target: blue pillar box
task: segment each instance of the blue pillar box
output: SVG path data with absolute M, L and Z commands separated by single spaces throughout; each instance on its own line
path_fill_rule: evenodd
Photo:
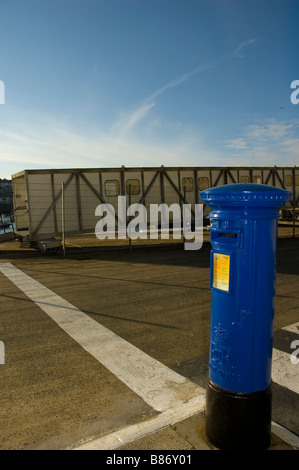
M 206 420 L 206 435 L 212 444 L 221 449 L 268 448 L 270 440 L 272 390 L 271 386 L 271 371 L 276 265 L 277 221 L 280 215 L 278 211 L 291 196 L 290 192 L 272 186 L 248 183 L 223 185 L 200 192 L 201 199 L 213 209 L 208 218 L 211 218 L 210 237 L 212 247 L 211 256 L 211 319 L 209 365 L 209 379 L 207 387 Z

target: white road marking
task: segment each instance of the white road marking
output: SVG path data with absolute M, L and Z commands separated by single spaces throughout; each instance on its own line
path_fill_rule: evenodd
M 187 403 L 183 404 L 178 407 L 167 410 L 155 417 L 146 421 L 125 427 L 108 435 L 83 443 L 72 450 L 112 450 L 148 435 L 163 429 L 180 421 L 188 418 L 196 414 L 204 411 L 205 407 L 205 398 L 203 395 L 192 399 Z
M 205 410 L 205 389 L 197 386 L 121 338 L 88 316 L 68 302 L 14 266 L 10 263 L 1 263 L 0 271 L 46 313 L 68 334 L 151 406 L 162 413 L 150 420 L 129 426 L 105 436 L 79 445 L 76 450 L 114 449 L 187 418 Z M 272 380 L 277 383 L 299 394 L 299 367 L 291 363 L 290 354 L 273 348 L 272 373 Z M 272 431 L 293 446 L 298 447 L 298 438 L 292 433 L 272 421 Z M 298 332 L 299 323 L 283 328 L 289 331 Z
M 273 348 L 272 365 L 272 381 L 296 393 L 299 393 L 299 365 L 294 365 L 291 361 L 291 349 L 289 354 L 288 353 Z
M 205 394 L 205 390 L 151 357 L 94 320 L 58 295 L 14 266 L 10 263 L 1 263 L 0 271 L 26 295 L 47 314 L 70 336 L 87 351 L 91 354 L 147 403 L 157 411 L 163 412 L 172 408 L 176 408 L 194 398 Z
M 296 323 L 295 323 L 291 325 L 287 326 L 281 329 L 285 330 L 299 334 L 299 322 L 298 322 Z
M 291 362 L 291 355 L 293 351 L 290 344 L 290 353 L 283 352 L 277 349 L 273 349 L 272 366 L 272 380 L 278 384 L 282 386 L 291 390 L 296 393 L 299 393 L 299 364 L 296 365 Z M 299 334 L 299 322 L 292 324 L 287 326 L 281 329 L 291 332 Z
M 285 442 L 295 448 L 299 449 L 299 438 L 298 436 L 282 426 L 272 421 L 271 424 L 271 429 L 272 433 L 273 433 L 279 437 Z
M 184 405 L 177 409 L 168 410 L 153 418 L 148 421 L 125 427 L 117 431 L 105 436 L 96 439 L 92 438 L 76 447 L 71 447 L 65 450 L 113 450 L 143 437 L 161 430 L 191 416 L 204 411 L 205 407 L 205 397 L 198 397 L 197 399 L 191 400 L 188 404 Z M 286 443 L 295 448 L 299 449 L 299 437 L 282 426 L 272 421 L 271 424 L 271 432 L 281 438 Z

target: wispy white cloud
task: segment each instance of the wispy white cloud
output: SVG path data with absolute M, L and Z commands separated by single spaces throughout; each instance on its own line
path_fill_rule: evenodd
M 291 155 L 293 155 L 297 160 L 297 164 L 299 161 L 299 138 L 286 138 L 282 143 L 282 145 L 285 151 Z
M 143 120 L 147 116 L 149 112 L 156 104 L 156 99 L 168 90 L 179 86 L 188 81 L 191 77 L 203 72 L 210 70 L 218 66 L 229 58 L 228 56 L 210 62 L 195 68 L 171 80 L 140 102 L 134 110 L 123 114 L 115 124 L 113 128 L 119 136 L 123 136 L 129 132 Z M 243 57 L 242 52 L 244 49 L 257 41 L 257 39 L 250 39 L 250 40 L 242 42 L 233 53 L 233 56 L 239 57 Z
M 252 39 L 245 41 L 241 42 L 238 47 L 234 50 L 233 55 L 239 58 L 243 58 L 244 57 L 245 49 L 253 44 L 257 42 L 257 38 L 252 38 Z
M 122 137 L 129 133 L 136 126 L 147 116 L 149 112 L 156 104 L 156 99 L 168 90 L 176 87 L 182 84 L 192 77 L 201 72 L 206 71 L 215 67 L 221 62 L 219 61 L 217 62 L 211 63 L 196 67 L 196 68 L 171 80 L 140 102 L 137 107 L 130 112 L 124 113 L 117 121 L 113 126 L 113 130 L 118 136 Z
M 163 93 L 167 90 L 176 86 L 180 85 L 185 82 L 191 77 L 201 72 L 206 71 L 214 67 L 219 63 L 217 62 L 214 63 L 206 64 L 202 66 L 199 66 L 192 70 L 170 81 L 166 84 L 153 93 L 147 100 L 151 100 L 155 98 Z
M 112 126 L 111 132 L 115 135 L 116 138 L 122 138 L 128 134 L 135 126 L 147 116 L 151 108 L 155 106 L 155 102 L 143 101 L 137 108 L 130 112 L 123 113 Z
M 247 148 L 247 144 L 246 140 L 242 137 L 238 137 L 240 138 L 233 139 L 226 141 L 225 146 L 229 148 L 238 149 L 243 149 Z
M 296 118 L 287 122 L 278 120 L 273 118 L 267 118 L 249 125 L 243 129 L 241 136 L 228 140 L 224 143 L 225 147 L 231 149 L 232 154 L 236 159 L 247 160 L 248 164 L 277 165 L 293 165 L 298 163 L 299 151 L 299 123 Z
M 288 135 L 289 131 L 294 128 L 294 123 L 287 123 L 276 120 L 272 118 L 269 118 L 249 126 L 247 132 L 247 136 L 252 138 L 259 139 L 270 139 L 279 140 L 284 137 Z
M 53 118 L 42 118 L 38 115 L 22 116 L 18 110 L 17 115 L 12 113 L 10 121 L 6 118 L 6 123 L 0 126 L 0 159 L 1 177 L 8 177 L 12 174 L 27 168 L 118 167 L 122 165 L 128 166 L 170 166 L 193 165 L 200 166 L 223 165 L 292 165 L 298 163 L 299 133 L 299 120 L 283 121 L 268 119 L 257 121 L 244 128 L 240 134 L 216 146 L 206 141 L 205 134 L 196 128 L 186 126 L 178 122 L 166 122 L 168 138 L 164 134 L 158 138 L 155 132 L 155 123 L 148 135 L 139 138 L 137 133 L 129 133 L 118 138 L 111 132 L 99 132 L 98 128 L 85 128 L 83 124 L 76 127 L 65 120 Z
M 155 129 L 145 138 L 140 138 L 133 133 L 121 136 L 109 131 L 105 132 L 95 128 L 87 129 L 83 122 L 76 127 L 65 120 L 58 120 L 54 117 L 42 117 L 38 114 L 22 115 L 21 111 L 15 110 L 11 114 L 10 119 L 6 118 L 6 122 L 0 126 L 0 161 L 1 177 L 9 177 L 13 174 L 27 168 L 58 168 L 91 167 L 148 166 L 170 166 L 206 164 L 218 155 L 205 145 L 201 135 L 195 129 L 182 125 L 168 123 L 168 132 L 171 138 L 163 136 L 159 138 L 155 135 Z M 131 120 L 140 118 L 137 113 Z

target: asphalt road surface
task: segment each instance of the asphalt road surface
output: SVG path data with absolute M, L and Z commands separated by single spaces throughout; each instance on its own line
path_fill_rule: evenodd
M 210 243 L 205 243 L 199 251 L 184 251 L 182 246 L 135 248 L 130 253 L 128 249 L 68 253 L 65 259 L 57 255 L 23 254 L 6 255 L 2 250 L 0 262 L 0 339 L 5 350 L 4 364 L 0 364 L 0 402 L 1 424 L 0 449 L 56 449 L 75 448 L 93 439 L 109 438 L 116 431 L 130 429 L 133 433 L 130 440 L 134 441 L 134 430 L 151 425 L 163 427 L 172 412 L 172 419 L 179 421 L 202 411 L 208 364 L 210 308 Z M 294 434 L 299 435 L 299 365 L 291 363 L 292 345 L 299 337 L 299 239 L 279 239 L 278 245 L 274 332 L 273 378 L 273 420 Z M 182 443 L 171 440 L 173 447 L 180 450 Z

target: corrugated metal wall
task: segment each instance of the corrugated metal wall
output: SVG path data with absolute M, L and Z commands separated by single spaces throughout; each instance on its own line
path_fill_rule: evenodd
M 66 234 L 94 231 L 98 219 L 95 215 L 95 208 L 102 203 L 107 203 L 113 206 L 117 215 L 118 195 L 127 195 L 127 204 L 140 203 L 149 209 L 150 204 L 159 204 L 164 202 L 169 205 L 176 203 L 189 203 L 193 206 L 201 202 L 199 192 L 207 188 L 229 183 L 248 182 L 267 184 L 291 190 L 293 196 L 289 206 L 291 212 L 298 208 L 299 192 L 299 167 L 209 167 L 179 167 L 167 168 L 162 166 L 158 168 L 131 168 L 91 169 L 45 170 L 26 170 L 12 177 L 14 200 L 14 209 L 16 220 L 16 230 L 28 230 L 31 239 L 40 239 L 44 237 L 60 235 L 62 230 L 61 214 L 62 210 L 62 183 L 64 183 L 65 221 L 65 230 Z M 208 216 L 209 208 L 204 207 L 204 215 Z M 129 201 L 129 184 L 131 188 L 131 196 Z

